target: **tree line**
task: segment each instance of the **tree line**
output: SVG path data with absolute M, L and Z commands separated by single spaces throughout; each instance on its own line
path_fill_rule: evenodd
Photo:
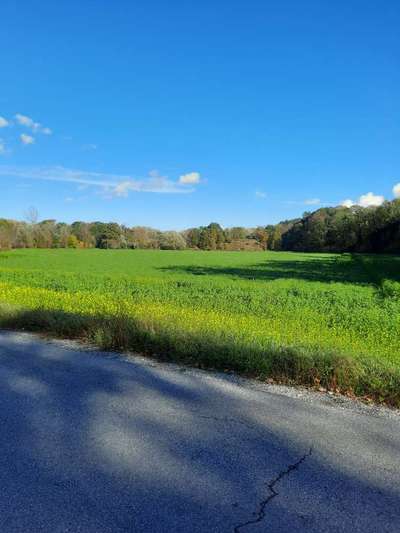
M 214 250 L 280 250 L 310 252 L 377 252 L 400 253 L 400 198 L 377 207 L 362 208 L 361 206 L 322 208 L 310 213 L 305 213 L 301 218 L 283 221 L 277 224 L 249 228 L 241 227 L 223 228 L 217 223 L 188 229 L 180 232 L 174 231 L 162 231 L 152 228 L 139 226 L 129 227 L 112 222 L 88 222 L 78 221 L 68 224 L 54 220 L 37 221 L 34 215 L 27 222 L 0 218 L 0 249 L 21 248 L 44 248 L 163 249 L 178 250 L 187 249 Z
M 358 252 L 381 253 L 400 253 L 400 198 L 392 201 L 388 201 L 377 207 L 364 208 L 359 206 L 348 207 L 323 208 L 311 213 L 305 213 L 301 219 L 294 222 L 288 230 L 281 235 L 281 249 L 286 250 L 312 252 Z

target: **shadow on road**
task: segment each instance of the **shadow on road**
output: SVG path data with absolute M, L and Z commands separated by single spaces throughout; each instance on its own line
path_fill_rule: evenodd
M 265 521 L 270 531 L 379 531 L 400 531 L 400 519 L 397 512 L 400 501 L 400 490 L 386 480 L 378 468 L 368 470 L 368 462 L 377 450 L 386 458 L 399 456 L 400 449 L 389 421 L 353 415 L 338 417 L 337 411 L 319 404 L 311 404 L 297 399 L 238 386 L 231 378 L 181 370 L 76 351 L 11 333 L 1 333 L 0 338 L 0 482 L 0 530 L 4 533 L 19 531 L 55 531 L 116 532 L 121 531 L 206 532 L 253 531 L 251 521 Z M 262 504 L 269 494 L 268 484 L 306 454 L 312 445 L 314 454 L 274 485 L 278 494 L 265 507 L 265 516 L 260 516 Z M 364 457 L 356 455 L 364 445 Z

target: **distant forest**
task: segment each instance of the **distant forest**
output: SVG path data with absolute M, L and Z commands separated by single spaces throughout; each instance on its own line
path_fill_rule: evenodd
M 207 226 L 192 228 L 180 232 L 172 231 L 161 231 L 152 228 L 139 226 L 129 227 L 112 222 L 85 222 L 77 221 L 71 224 L 48 220 L 39 221 L 35 209 L 31 210 L 25 222 L 0 218 L 0 249 L 23 248 L 92 248 L 165 249 L 176 250 L 189 249 L 212 250 L 280 250 L 310 252 L 353 252 L 400 253 L 400 198 L 377 207 L 364 208 L 359 206 L 322 208 L 312 212 L 305 212 L 302 218 L 283 221 L 277 224 L 250 228 L 241 227 L 223 228 L 217 223 L 212 223 Z

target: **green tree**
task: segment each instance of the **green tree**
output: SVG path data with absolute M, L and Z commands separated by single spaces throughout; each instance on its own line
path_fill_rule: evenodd
M 79 248 L 81 244 L 77 237 L 73 234 L 70 234 L 67 239 L 67 247 L 70 248 Z

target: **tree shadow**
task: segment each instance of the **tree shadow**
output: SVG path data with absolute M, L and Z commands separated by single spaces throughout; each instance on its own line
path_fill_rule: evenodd
M 304 256 L 300 259 L 276 260 L 269 260 L 251 265 L 240 267 L 223 266 L 177 265 L 162 267 L 158 270 L 169 271 L 196 276 L 223 276 L 233 279 L 239 279 L 265 281 L 270 281 L 282 279 L 295 279 L 322 282 L 336 282 L 366 285 L 379 283 L 380 278 L 391 279 L 400 282 L 400 256 L 366 256 L 369 269 L 360 256 L 347 254 L 343 256 L 326 256 L 322 255 L 316 256 Z
M 0 334 L 0 476 L 2 489 L 0 497 L 0 529 L 3 533 L 44 531 L 127 532 L 201 532 L 205 531 L 228 532 L 252 518 L 267 490 L 266 483 L 293 464 L 313 446 L 313 455 L 288 479 L 283 479 L 278 489 L 283 494 L 271 503 L 266 519 L 271 530 L 278 531 L 279 522 L 292 530 L 302 531 L 295 524 L 309 524 L 303 531 L 321 531 L 332 522 L 332 530 L 338 531 L 334 520 L 339 515 L 345 532 L 352 528 L 356 519 L 359 531 L 400 531 L 400 518 L 397 512 L 400 501 L 400 485 L 376 464 L 372 474 L 363 471 L 379 437 L 386 460 L 399 454 L 398 425 L 387 419 L 376 425 L 355 415 L 341 416 L 339 426 L 330 423 L 339 415 L 323 405 L 312 405 L 300 400 L 238 386 L 231 378 L 199 372 L 180 372 L 174 367 L 121 359 L 112 354 L 88 353 L 54 342 L 39 341 L 31 336 L 8 332 Z M 340 437 L 347 438 L 354 435 L 354 443 L 343 445 L 346 454 L 354 454 L 355 468 L 342 467 L 339 450 Z M 355 453 L 363 447 L 363 454 Z
M 208 335 L 204 329 L 191 331 L 181 324 L 178 328 L 170 321 L 142 319 L 130 314 L 123 308 L 113 314 L 88 314 L 67 312 L 59 309 L 36 308 L 30 309 L 6 308 L 0 315 L 0 328 L 38 332 L 45 332 L 56 337 L 89 340 L 108 350 L 136 350 L 162 361 L 180 362 L 198 368 L 207 368 L 232 371 L 249 377 L 272 378 L 280 382 L 294 383 L 298 385 L 314 386 L 317 380 L 320 386 L 333 390 L 338 387 L 343 391 L 353 391 L 393 406 L 400 406 L 400 377 L 397 368 L 383 364 L 376 367 L 380 380 L 364 379 L 365 369 L 371 361 L 357 358 L 339 350 L 334 351 L 311 344 L 305 348 L 302 344 L 287 344 L 276 342 L 267 337 L 265 342 L 236 341 L 222 329 Z

